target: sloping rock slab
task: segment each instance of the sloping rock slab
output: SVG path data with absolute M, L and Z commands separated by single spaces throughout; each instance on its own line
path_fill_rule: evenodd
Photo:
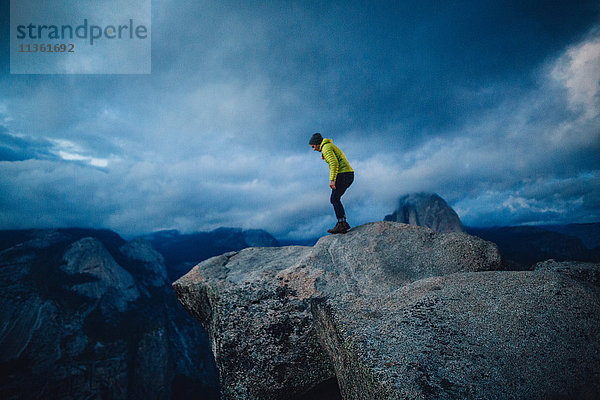
M 363 225 L 353 229 L 346 235 L 332 235 L 321 238 L 310 253 L 302 263 L 314 269 L 323 271 L 323 277 L 317 281 L 317 289 L 325 295 L 332 297 L 370 296 L 392 291 L 408 283 L 427 277 L 445 275 L 457 272 L 469 272 L 499 270 L 503 268 L 504 262 L 497 246 L 493 243 L 485 241 L 477 237 L 461 233 L 437 233 L 428 228 L 414 226 L 393 222 L 377 222 Z
M 314 303 L 313 308 L 321 340 L 334 363 L 343 396 L 348 399 L 378 400 L 383 399 L 600 399 L 600 293 L 597 288 L 552 271 L 503 272 L 461 273 L 421 280 L 379 297 L 360 298 L 351 303 L 328 298 Z
M 198 318 L 209 334 L 220 375 L 223 399 L 292 399 L 334 375 L 333 363 L 328 354 L 323 351 L 315 328 L 311 305 L 316 299 L 335 299 L 339 302 L 351 303 L 356 299 L 370 298 L 393 292 L 404 285 L 422 278 L 458 272 L 494 270 L 502 267 L 502 259 L 495 244 L 464 234 L 438 234 L 429 229 L 391 222 L 378 222 L 360 226 L 343 235 L 334 235 L 322 238 L 314 247 L 251 248 L 218 256 L 203 262 L 173 284 L 179 300 L 189 312 Z

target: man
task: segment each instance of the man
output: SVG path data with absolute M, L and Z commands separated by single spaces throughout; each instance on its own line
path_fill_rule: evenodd
M 328 163 L 330 171 L 330 181 L 329 185 L 332 190 L 330 200 L 333 206 L 337 220 L 337 223 L 334 228 L 328 230 L 328 232 L 334 234 L 341 233 L 345 233 L 350 229 L 350 225 L 346 221 L 345 211 L 341 202 L 341 197 L 353 182 L 354 178 L 354 172 L 342 151 L 338 147 L 333 144 L 331 139 L 324 139 L 319 132 L 312 135 L 309 144 L 315 151 L 320 151 L 324 160 Z

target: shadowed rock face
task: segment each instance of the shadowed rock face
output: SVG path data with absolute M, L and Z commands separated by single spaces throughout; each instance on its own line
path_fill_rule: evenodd
M 141 238 L 137 238 L 126 243 L 120 247 L 120 251 L 128 258 L 142 262 L 144 266 L 145 272 L 141 278 L 147 286 L 162 287 L 168 280 L 167 273 L 163 256 L 152 247 L 149 242 Z
M 400 198 L 398 208 L 394 213 L 385 217 L 384 221 L 392 221 L 404 223 L 416 226 L 422 226 L 430 228 L 437 232 L 466 232 L 457 214 L 441 197 L 436 194 L 426 193 L 415 193 L 404 196 Z
M 425 278 L 447 274 L 496 270 L 502 268 L 502 259 L 495 245 L 472 236 L 457 233 L 439 234 L 428 229 L 390 222 L 377 222 L 355 228 L 345 235 L 334 235 L 321 238 L 314 247 L 251 248 L 226 254 L 205 261 L 173 284 L 180 302 L 208 329 L 220 376 L 224 399 L 291 399 L 336 374 L 344 395 L 359 393 L 365 388 L 356 385 L 357 365 L 363 365 L 366 359 L 353 348 L 355 338 L 346 334 L 346 326 L 352 325 L 355 315 L 351 305 L 373 302 L 384 296 L 391 296 L 406 285 Z M 366 363 L 359 382 L 372 388 L 367 393 L 399 393 L 397 388 L 380 380 Z M 392 349 L 385 349 L 386 329 L 379 331 L 374 338 L 383 342 L 374 353 L 392 354 Z M 390 322 L 384 313 L 374 311 L 371 315 L 374 321 Z M 372 399 L 385 397 L 347 397 Z
M 216 391 L 210 384 L 214 378 L 204 361 L 210 359 L 203 329 L 176 303 L 161 256 L 143 239 L 126 242 L 112 231 L 85 229 L 58 229 L 54 230 L 0 231 L 0 398 L 9 400 L 26 399 L 80 399 L 93 398 L 128 399 L 207 398 Z
M 315 274 L 298 264 L 311 249 L 303 247 L 284 247 L 280 248 L 251 248 L 206 260 L 174 284 L 179 300 L 193 315 L 199 319 L 209 334 L 215 359 L 219 370 L 224 399 L 289 399 L 334 376 L 333 368 L 317 341 L 310 309 L 310 299 L 315 293 Z
M 116 262 L 99 240 L 89 237 L 73 243 L 63 256 L 65 263 L 60 268 L 70 276 L 85 276 L 89 278 L 84 282 L 73 285 L 71 289 L 75 292 L 84 295 L 90 299 L 99 300 L 106 296 L 110 296 L 112 304 L 121 312 L 126 311 L 127 303 L 137 300 L 140 296 L 133 277 L 122 267 Z

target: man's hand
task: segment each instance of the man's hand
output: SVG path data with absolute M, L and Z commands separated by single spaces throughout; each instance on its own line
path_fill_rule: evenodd
M 336 181 L 330 181 L 330 185 L 329 183 L 330 188 L 335 190 L 336 189 L 335 182 Z

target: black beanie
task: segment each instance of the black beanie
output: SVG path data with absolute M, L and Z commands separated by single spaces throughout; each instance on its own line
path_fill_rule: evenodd
M 316 133 L 314 134 L 313 134 L 309 142 L 309 145 L 320 145 L 323 139 L 320 133 Z

